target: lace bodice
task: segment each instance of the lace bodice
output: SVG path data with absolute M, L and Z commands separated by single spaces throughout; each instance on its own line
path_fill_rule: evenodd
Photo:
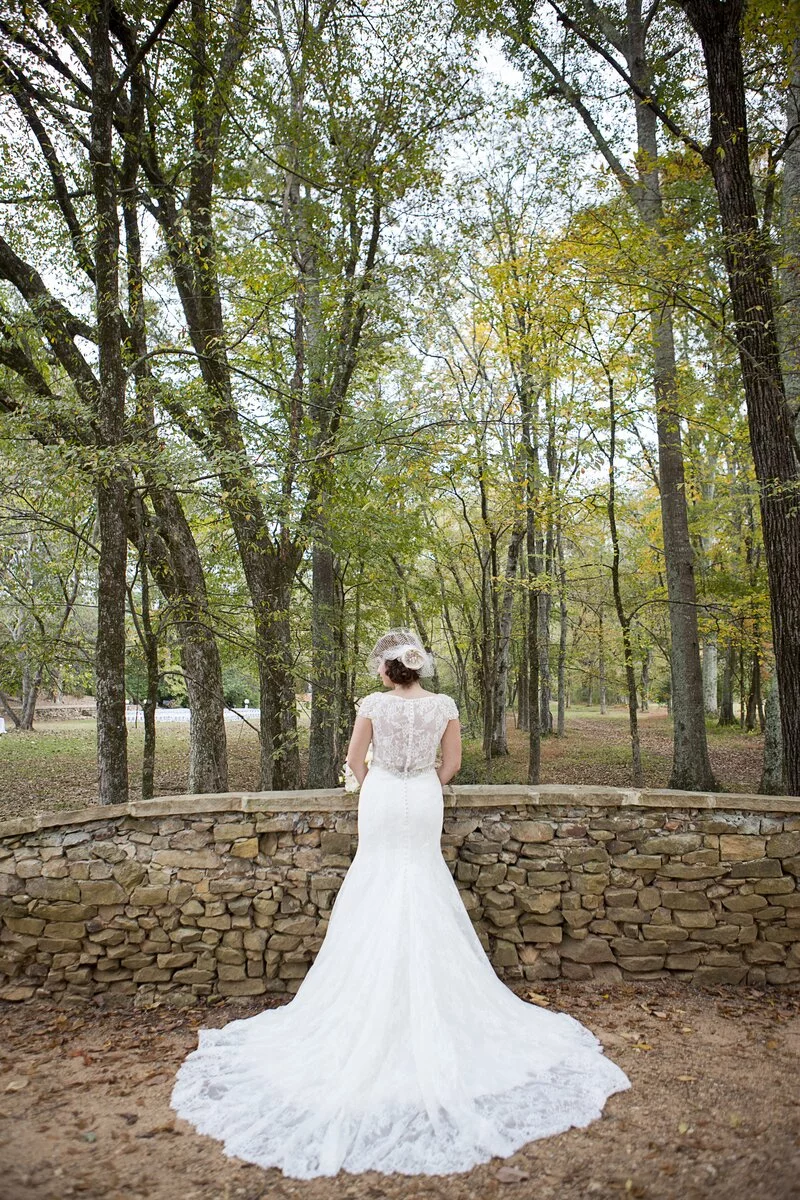
M 432 694 L 421 697 L 405 698 L 392 692 L 370 694 L 362 700 L 358 710 L 358 716 L 368 718 L 372 723 L 373 766 L 379 766 L 395 774 L 416 774 L 434 767 L 438 747 L 449 720 L 458 718 L 456 703 L 448 695 Z

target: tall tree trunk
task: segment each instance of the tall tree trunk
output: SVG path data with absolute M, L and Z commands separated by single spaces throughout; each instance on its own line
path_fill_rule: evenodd
M 698 626 L 694 558 L 689 532 L 672 313 L 661 297 L 651 297 L 651 335 L 653 348 L 661 512 L 671 640 L 673 739 L 673 760 L 669 787 L 684 790 L 712 790 L 715 784 L 707 747 Z M 663 216 L 656 115 L 647 104 L 636 103 L 639 179 L 636 200 L 641 220 L 655 238 L 660 240 Z M 630 0 L 627 7 L 627 30 L 626 57 L 633 82 L 648 91 L 653 85 L 645 47 L 646 33 L 640 0 Z
M 312 652 L 313 666 L 312 695 L 309 748 L 308 786 L 312 788 L 327 788 L 335 786 L 338 778 L 338 764 L 336 760 L 336 750 L 338 722 L 338 669 L 336 631 L 339 623 L 336 611 L 335 565 L 333 551 L 318 533 L 312 548 Z
M 127 533 L 125 524 L 126 492 L 124 478 L 114 458 L 125 434 L 125 395 L 119 303 L 119 231 L 113 157 L 114 74 L 109 25 L 112 7 L 111 0 L 100 0 L 91 19 L 92 79 L 90 165 L 97 226 L 95 239 L 96 311 L 99 362 L 98 423 L 102 446 L 110 458 L 97 483 L 97 496 L 100 539 L 96 648 L 95 653 L 99 786 L 99 803 L 127 803 L 128 797 L 127 735 L 125 696 L 125 636 Z
M 520 392 L 522 423 L 522 440 L 525 464 L 525 482 L 527 607 L 526 647 L 528 668 L 527 689 L 527 708 L 529 724 L 528 764 L 527 783 L 534 784 L 539 783 L 541 760 L 541 725 L 538 719 L 539 703 L 539 558 L 536 522 L 536 510 L 539 494 L 539 467 L 535 425 L 536 414 L 530 384 L 530 375 L 525 371 Z
M 702 670 L 703 676 L 704 706 L 706 715 L 717 718 L 719 709 L 717 694 L 718 690 L 718 655 L 716 634 L 705 637 L 703 644 Z
M 769 795 L 785 795 L 785 788 L 782 755 L 782 746 L 780 716 L 780 701 L 775 679 L 768 688 L 765 710 L 765 735 L 763 755 L 762 775 L 759 785 L 759 793 Z
M 191 529 L 177 494 L 170 489 L 154 485 L 150 491 L 156 520 L 148 522 L 149 561 L 161 591 L 175 607 L 182 667 L 187 689 L 190 712 L 188 790 L 195 794 L 225 792 L 228 786 L 228 764 L 221 662 L 210 610 L 202 561 Z
M 602 605 L 598 608 L 598 672 L 599 704 L 600 714 L 605 715 L 607 711 L 605 634 L 604 625 L 604 609 Z
M 702 43 L 709 89 L 710 143 L 704 154 L 716 187 L 725 242 L 725 257 L 747 406 L 751 445 L 758 483 L 764 545 L 767 560 L 777 677 L 781 701 L 781 720 L 787 786 L 791 795 L 800 792 L 800 522 L 798 503 L 798 453 L 791 413 L 784 390 L 774 310 L 772 270 L 769 246 L 759 227 L 750 165 L 741 34 L 744 0 L 679 0 Z
M 652 648 L 648 647 L 642 659 L 640 695 L 640 708 L 642 712 L 649 711 L 649 698 L 650 676 L 652 661 Z
M 607 510 L 612 547 L 612 562 L 611 566 L 612 586 L 616 612 L 622 636 L 628 698 L 629 722 L 632 756 L 632 779 L 634 786 L 642 786 L 643 780 L 638 722 L 638 704 L 631 638 L 630 619 L 625 611 L 621 590 L 620 567 L 620 547 L 616 516 L 616 490 L 615 467 L 617 427 L 613 379 L 609 378 L 609 404 L 610 438 L 608 461 L 608 491 Z
M 680 424 L 678 415 L 674 339 L 670 307 L 659 294 L 651 297 L 651 337 L 653 353 L 662 521 L 672 648 L 673 761 L 670 788 L 709 790 L 714 784 L 707 748 L 696 610 L 696 591 L 691 544 L 689 538 Z M 655 114 L 649 105 L 635 99 L 637 131 L 637 178 L 633 177 L 625 168 L 589 114 L 578 89 L 572 86 L 527 29 L 516 33 L 553 77 L 563 98 L 578 112 L 645 226 L 657 240 L 663 217 Z M 645 42 L 650 21 L 644 19 L 641 0 L 627 0 L 624 29 L 611 28 L 610 38 L 625 58 L 633 81 L 648 94 L 653 87 Z M 611 27 L 611 17 L 604 11 L 603 22 Z
M 750 682 L 746 705 L 746 718 L 745 727 L 748 732 L 754 731 L 758 720 L 760 732 L 764 729 L 763 708 L 761 689 L 761 667 L 760 656 L 757 650 L 752 655 Z
M 540 691 L 539 706 L 539 716 L 542 735 L 549 736 L 553 729 L 553 721 L 551 709 L 552 692 L 550 662 L 550 619 L 552 602 L 550 565 L 552 556 L 551 551 L 551 534 L 549 529 L 540 558 L 544 565 L 546 584 L 539 596 L 538 615 L 538 643 Z
M 565 711 L 568 700 L 567 696 L 566 675 L 568 624 L 567 583 L 561 526 L 559 521 L 556 527 L 556 551 L 558 567 L 559 595 L 559 640 L 557 676 L 557 723 L 556 732 L 558 737 L 563 737 L 565 733 Z
M 513 610 L 514 587 L 520 551 L 524 537 L 524 526 L 513 529 L 508 547 L 501 606 L 495 671 L 493 708 L 494 724 L 491 751 L 492 757 L 508 755 L 507 720 L 508 687 L 511 633 Z
M 23 670 L 21 704 L 18 728 L 24 731 L 32 731 L 38 698 L 44 672 L 43 664 L 34 665 L 26 660 Z
M 146 669 L 146 692 L 142 707 L 143 711 L 144 739 L 141 781 L 142 799 L 150 799 L 154 794 L 154 785 L 156 742 L 156 713 L 160 675 L 159 671 L 158 638 L 152 624 L 149 582 L 149 573 L 146 554 L 140 557 L 141 575 L 141 637 Z M 189 791 L 193 790 L 190 784 Z
M 781 350 L 781 362 L 785 392 L 795 424 L 796 437 L 800 438 L 800 137 L 797 132 L 800 127 L 800 35 L 792 42 L 786 96 L 786 133 L 789 143 L 784 153 L 781 186 L 780 251 L 779 284 L 781 305 L 779 327 Z

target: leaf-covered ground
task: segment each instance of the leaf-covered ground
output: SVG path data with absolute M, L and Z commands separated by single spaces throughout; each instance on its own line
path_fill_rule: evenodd
M 42 723 L 32 734 L 10 733 L 0 739 L 0 818 L 81 806 L 96 801 L 97 787 L 95 723 L 86 721 Z M 630 746 L 626 709 L 611 709 L 606 717 L 582 708 L 568 714 L 567 737 L 543 739 L 541 782 L 630 786 Z M 757 790 L 761 769 L 763 737 L 741 733 L 738 727 L 722 730 L 709 722 L 708 735 L 711 760 L 721 791 L 750 792 Z M 466 741 L 463 768 L 456 782 L 518 782 L 526 779 L 527 734 L 512 730 L 509 737 L 511 755 L 486 764 L 477 741 Z M 156 772 L 156 795 L 184 793 L 187 786 L 188 726 L 167 724 L 159 727 Z M 655 709 L 640 719 L 645 781 L 650 786 L 667 786 L 673 749 L 671 724 L 663 709 Z M 258 785 L 258 747 L 254 732 L 245 726 L 229 725 L 230 790 L 253 790 Z M 137 796 L 141 765 L 142 727 L 130 731 L 131 795 Z
M 66 1009 L 41 1001 L 0 1008 L 0 1200 L 284 1200 L 491 1200 L 501 1197 L 511 1200 L 789 1200 L 800 1196 L 800 994 L 796 991 L 701 990 L 667 983 L 621 985 L 607 993 L 581 984 L 543 984 L 536 1000 L 572 1014 L 598 1034 L 608 1053 L 630 1075 L 632 1090 L 610 1098 L 602 1118 L 587 1128 L 530 1144 L 505 1161 L 496 1159 L 465 1174 L 441 1178 L 386 1176 L 374 1173 L 301 1182 L 225 1156 L 218 1142 L 198 1135 L 168 1108 L 173 1078 L 181 1059 L 196 1045 L 196 1029 L 255 1014 L 261 1005 L 237 1003 L 178 1012 L 168 1009 L 101 1008 L 87 1001 Z

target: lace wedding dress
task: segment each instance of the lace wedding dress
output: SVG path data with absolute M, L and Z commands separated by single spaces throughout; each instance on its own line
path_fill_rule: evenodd
M 359 709 L 373 726 L 373 762 L 360 793 L 357 852 L 337 897 L 323 946 L 295 997 L 283 1007 L 199 1033 L 199 1046 L 179 1068 L 171 1106 L 200 1132 L 223 1141 L 225 1153 L 303 1179 L 345 1171 L 438 1175 L 465 1171 L 494 1156 L 507 1156 L 529 1141 L 589 1123 L 599 1117 L 607 1097 L 630 1086 L 624 1072 L 604 1056 L 597 1038 L 574 1019 L 523 1002 L 498 979 L 482 948 L 439 848 L 444 804 L 433 760 L 448 720 L 458 715 L 451 699 L 435 695 L 410 700 L 391 692 L 368 696 Z

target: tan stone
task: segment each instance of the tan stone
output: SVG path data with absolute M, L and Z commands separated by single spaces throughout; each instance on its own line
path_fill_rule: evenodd
M 797 882 L 791 877 L 787 876 L 783 876 L 778 878 L 760 880 L 753 884 L 753 890 L 756 894 L 769 896 L 793 893 L 797 891 Z
M 646 855 L 681 855 L 685 853 L 698 850 L 702 845 L 702 835 L 695 833 L 676 833 L 655 836 L 646 839 L 639 845 L 639 851 Z
M 165 867 L 200 870 L 205 870 L 221 866 L 223 860 L 212 850 L 183 851 L 179 850 L 164 849 L 153 851 L 153 862 Z
M 665 908 L 689 911 L 700 911 L 709 909 L 710 905 L 705 893 L 698 891 L 674 891 L 662 889 L 662 903 Z
M 642 926 L 642 933 L 645 940 L 665 940 L 668 942 L 683 942 L 687 940 L 689 935 L 686 930 L 675 925 L 669 924 L 657 924 L 659 925 Z
M 253 837 L 251 838 L 245 838 L 234 842 L 230 852 L 233 857 L 248 859 L 252 859 L 257 857 L 259 852 L 259 847 L 258 838 Z
M 511 837 L 519 842 L 536 844 L 548 842 L 554 838 L 554 828 L 549 824 L 544 822 L 524 820 L 526 821 L 510 821 Z
M 240 980 L 220 980 L 217 986 L 217 990 L 220 995 L 230 997 L 260 995 L 266 991 L 266 984 L 263 978 L 249 978 Z
M 750 894 L 736 894 L 723 899 L 722 903 L 725 908 L 735 912 L 752 912 L 766 907 L 768 902 L 761 896 Z
M 557 944 L 562 941 L 563 934 L 560 926 L 549 926 L 529 923 L 522 926 L 522 937 L 527 942 Z
M 665 965 L 667 969 L 679 971 L 694 971 L 700 964 L 700 955 L 697 953 L 671 953 L 666 956 Z
M 786 858 L 800 853 L 800 832 L 785 832 L 771 837 L 767 840 L 766 853 L 768 857 Z
M 10 917 L 5 917 L 4 922 L 7 928 L 17 933 L 37 936 L 43 932 L 45 928 L 45 921 L 31 917 L 22 917 L 18 918 Z
M 175 952 L 171 953 L 157 954 L 157 966 L 162 969 L 174 969 L 185 968 L 195 961 L 196 957 L 195 952 Z
M 611 940 L 611 947 L 617 956 L 628 957 L 638 957 L 654 955 L 664 955 L 668 949 L 667 940 L 653 940 L 647 942 L 633 938 L 618 937 Z
M 650 912 L 643 911 L 634 907 L 618 907 L 608 906 L 606 909 L 606 916 L 609 920 L 620 923 L 637 924 L 647 924 L 652 918 Z
M 80 891 L 81 901 L 86 904 L 102 906 L 103 905 L 116 905 L 128 903 L 128 894 L 117 881 L 109 880 L 88 880 L 80 883 Z
M 31 986 L 12 985 L 0 988 L 0 1000 L 11 1002 L 22 1002 L 31 999 L 35 993 L 35 988 Z
M 720 839 L 720 858 L 725 861 L 734 862 L 760 858 L 764 856 L 766 838 L 747 835 L 731 835 L 721 834 Z
M 757 964 L 778 963 L 783 962 L 786 956 L 786 947 L 776 943 L 757 941 L 745 948 L 745 958 L 750 963 Z
M 693 983 L 700 985 L 733 984 L 740 984 L 748 972 L 748 965 L 719 967 L 701 965 L 694 972 Z
M 133 977 L 134 983 L 165 982 L 169 981 L 172 976 L 172 972 L 155 966 L 145 966 L 139 970 L 135 971 Z
M 616 855 L 612 858 L 614 865 L 622 869 L 636 872 L 643 871 L 656 870 L 661 867 L 662 861 L 661 856 L 639 854 L 633 852 L 629 853 Z
M 529 886 L 536 888 L 548 888 L 567 881 L 569 877 L 567 871 L 556 871 L 533 869 L 535 870 L 528 870 L 528 876 L 527 881 Z
M 532 888 L 522 887 L 516 889 L 513 895 L 522 910 L 531 913 L 550 913 L 559 907 L 561 900 L 561 892 L 540 892 Z
M 214 971 L 208 970 L 204 970 L 192 967 L 188 967 L 176 970 L 172 976 L 172 981 L 177 982 L 202 985 L 211 983 L 215 977 Z
M 146 877 L 146 869 L 141 863 L 129 859 L 114 866 L 112 873 L 113 878 L 124 888 L 127 894 L 140 883 Z
M 685 911 L 679 910 L 675 912 L 676 919 L 681 926 L 688 929 L 709 929 L 715 927 L 716 923 L 713 913 L 702 911 Z
M 43 931 L 45 937 L 57 939 L 63 939 L 74 940 L 83 938 L 86 933 L 86 922 L 64 922 L 60 921 L 46 924 Z
M 31 897 L 74 902 L 79 902 L 81 897 L 78 884 L 70 879 L 59 880 L 40 878 L 29 880 L 25 889 Z M 12 893 L 20 890 L 17 882 Z
M 631 956 L 627 956 L 619 960 L 619 965 L 625 973 L 645 974 L 662 970 L 665 964 L 665 958 L 663 955 L 657 956 L 650 956 L 644 955 L 639 957 Z
M 345 833 L 339 833 L 328 831 L 322 831 L 320 841 L 322 853 L 326 858 L 333 856 L 349 857 L 351 852 L 351 847 L 352 839 L 350 835 Z
M 614 956 L 608 943 L 604 938 L 588 936 L 582 940 L 576 940 L 571 937 L 565 938 L 561 944 L 560 951 L 561 956 L 576 962 L 591 963 L 614 962 Z

